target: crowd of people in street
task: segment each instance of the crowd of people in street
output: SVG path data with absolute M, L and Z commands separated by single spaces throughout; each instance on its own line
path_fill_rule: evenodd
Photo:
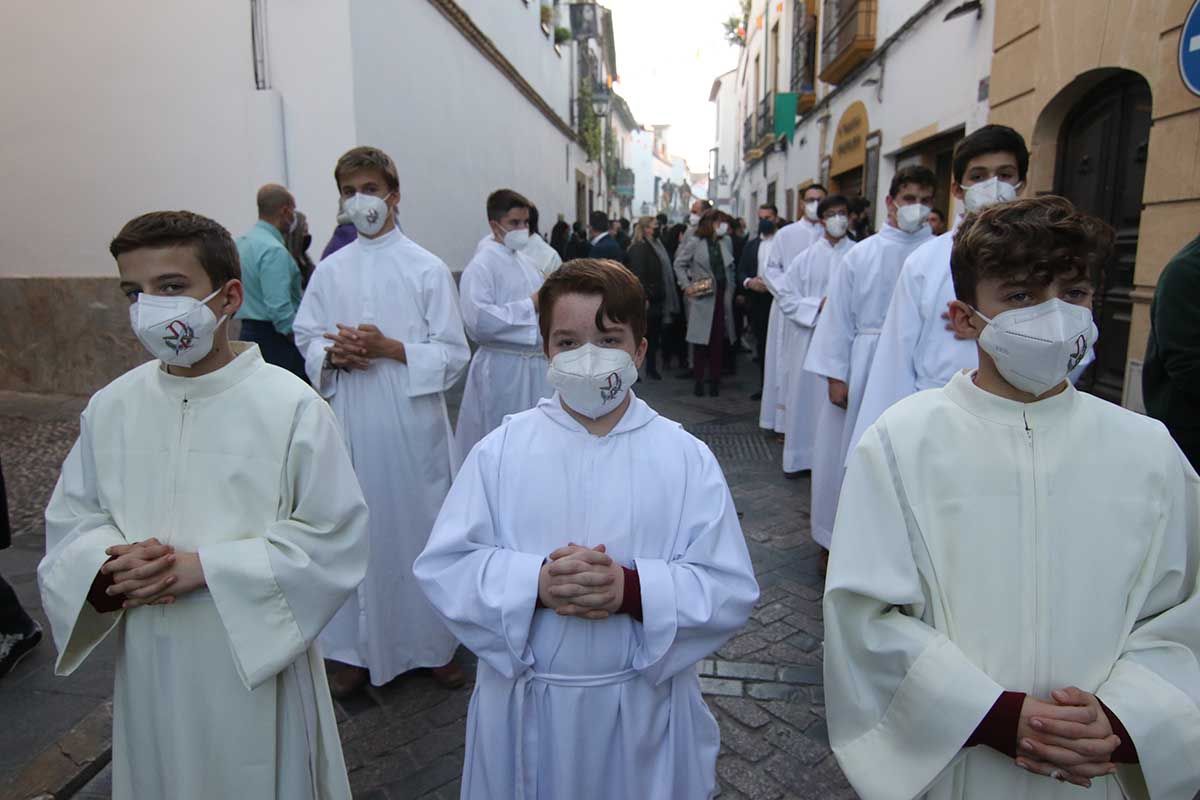
M 112 791 L 117 798 L 351 797 L 332 701 L 422 668 L 449 689 L 468 681 L 453 657 L 460 642 L 478 655 L 462 778 L 463 798 L 709 798 L 715 793 L 719 733 L 693 667 L 744 627 L 760 593 L 733 499 L 713 452 L 631 391 L 638 379 L 688 381 L 694 397 L 719 397 L 725 375 L 754 368 L 760 427 L 783 440 L 782 474 L 812 477 L 811 530 L 826 559 L 824 660 L 829 741 L 848 780 L 864 798 L 1131 796 L 1191 800 L 1200 784 L 1200 483 L 1194 422 L 1198 336 L 1194 305 L 1200 265 L 1195 241 L 1168 270 L 1153 314 L 1146 403 L 1165 425 L 1074 389 L 1099 336 L 1091 314 L 1097 274 L 1112 256 L 1113 230 L 1058 197 L 1021 198 L 1030 155 L 1016 131 L 990 124 L 965 137 L 954 152 L 952 190 L 967 212 L 953 221 L 932 207 L 937 177 L 925 166 L 901 167 L 892 179 L 875 233 L 866 201 L 807 186 L 796 222 L 763 204 L 752 225 L 697 199 L 685 224 L 658 215 L 629 220 L 593 210 L 585 227 L 559 218 L 543 239 L 537 206 L 515 189 L 496 189 L 476 209 L 488 228 L 460 275 L 399 229 L 400 175 L 386 152 L 357 146 L 335 162 L 340 224 L 314 269 L 306 221 L 286 186 L 259 189 L 257 222 L 237 241 L 218 223 L 188 211 L 147 213 L 127 222 L 110 244 L 136 336 L 153 358 L 93 395 L 46 512 L 47 552 L 37 574 L 63 676 L 116 631 Z M 0 581 L 0 676 L 42 636 Z M 466 379 L 457 425 L 452 425 L 445 394 Z

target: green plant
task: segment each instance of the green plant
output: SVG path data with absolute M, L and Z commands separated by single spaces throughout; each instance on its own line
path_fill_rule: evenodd
M 552 25 L 553 15 L 553 8 L 549 5 L 542 5 L 540 9 L 540 22 L 548 27 Z
M 593 93 L 588 78 L 584 77 L 580 81 L 579 104 L 579 118 L 578 131 L 581 141 L 589 162 L 598 160 L 602 152 L 603 139 L 601 122 L 592 108 Z
M 572 33 L 570 29 L 565 27 L 560 26 L 555 28 L 554 35 L 554 40 L 556 44 L 562 44 L 568 41 L 572 38 Z

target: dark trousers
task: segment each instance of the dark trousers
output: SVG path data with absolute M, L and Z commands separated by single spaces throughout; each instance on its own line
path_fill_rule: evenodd
M 308 379 L 305 370 L 304 360 L 292 340 L 278 332 L 271 323 L 257 320 L 243 319 L 241 323 L 240 340 L 258 344 L 264 360 L 268 363 L 288 370 L 307 383 Z
M 0 634 L 20 633 L 24 634 L 29 632 L 33 626 L 33 621 L 23 609 L 12 587 L 0 575 Z
M 646 359 L 646 366 L 648 371 L 655 372 L 659 369 L 657 359 L 661 347 L 663 320 L 661 308 L 652 307 L 647 313 L 647 322 L 646 337 L 648 345 Z M 664 354 L 664 369 L 666 367 Z
M 749 324 L 756 343 L 755 348 L 758 361 L 763 372 L 765 372 L 765 364 L 770 313 L 773 301 L 772 296 L 768 294 L 764 295 L 755 293 L 750 299 L 748 311 Z M 760 386 L 763 375 L 760 371 Z
M 723 296 L 726 287 L 717 285 L 714 295 L 715 306 L 708 345 L 693 345 L 693 373 L 695 381 L 703 381 L 707 370 L 708 381 L 719 383 L 721 379 L 725 345 L 727 340 Z

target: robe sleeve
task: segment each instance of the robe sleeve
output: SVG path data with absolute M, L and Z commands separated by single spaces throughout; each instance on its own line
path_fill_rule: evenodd
M 812 255 L 810 249 L 795 258 L 782 278 L 776 293 L 776 300 L 782 313 L 795 324 L 809 328 L 814 327 L 821 308 L 822 296 L 809 296 L 804 292 L 809 283 L 808 277 Z
M 45 513 L 47 553 L 38 566 L 38 581 L 44 609 L 49 621 L 58 654 L 54 672 L 59 675 L 70 675 L 122 619 L 125 611 L 99 613 L 86 599 L 101 565 L 110 557 L 104 552 L 108 547 L 128 543 L 99 497 L 96 465 L 91 442 L 89 408 L 81 417 L 80 435 L 67 457 Z
M 470 350 L 464 331 L 457 293 L 453 278 L 448 268 L 441 264 L 437 268 L 428 270 L 423 288 L 425 321 L 429 336 L 422 341 L 405 341 L 405 346 L 408 376 L 408 396 L 415 397 L 448 391 L 461 377 L 470 359 Z
M 1195 758 L 1200 749 L 1200 617 L 1200 590 L 1196 584 L 1200 561 L 1200 479 L 1164 430 L 1161 445 L 1171 456 L 1164 493 L 1165 505 L 1160 531 L 1153 541 L 1149 557 L 1140 578 L 1145 595 L 1132 630 L 1109 676 L 1094 692 L 1125 726 L 1137 750 L 1139 764 L 1119 764 L 1117 776 L 1126 795 L 1137 800 L 1192 800 L 1200 786 L 1200 771 Z
M 528 297 L 502 304 L 496 300 L 496 292 L 491 272 L 481 265 L 469 266 L 461 276 L 461 317 L 472 340 L 482 345 L 495 344 L 534 349 L 538 344 L 539 335 L 538 318 L 532 298 Z
M 849 443 L 851 453 L 867 428 L 871 425 L 893 404 L 917 392 L 915 355 L 923 325 L 920 304 L 923 289 L 920 270 L 914 256 L 910 255 L 901 272 L 889 305 L 874 354 L 855 427 Z
M 854 333 L 851 305 L 853 298 L 853 286 L 851 276 L 851 263 L 843 261 L 832 276 L 825 307 L 819 324 L 816 328 L 803 368 L 808 371 L 824 377 L 844 381 L 848 381 Z
M 253 689 L 295 661 L 306 650 L 365 575 L 367 560 L 367 508 L 331 409 L 315 397 L 298 409 L 283 475 L 283 496 L 290 506 L 290 513 L 268 526 L 260 536 L 203 546 L 198 550 L 207 585 L 226 632 L 238 674 L 246 688 Z
M 946 636 L 922 620 L 932 601 L 923 588 L 935 581 L 918 565 L 916 554 L 924 551 L 886 435 L 884 422 L 867 430 L 850 462 L 839 504 L 824 598 L 825 640 L 824 676 L 830 740 L 836 759 L 856 792 L 865 800 L 920 796 L 955 759 L 1002 692 L 1002 687 L 972 662 Z
M 780 287 L 789 264 L 783 263 L 780 243 L 777 238 L 775 245 L 772 249 L 764 268 L 761 276 L 772 295 L 778 297 Z
M 499 460 L 493 449 L 498 439 L 490 437 L 470 451 L 448 494 L 423 551 L 414 564 L 413 573 L 427 598 L 458 640 L 504 677 L 512 679 L 532 666 L 534 659 L 528 640 L 538 593 L 538 578 L 545 556 L 513 550 L 501 545 L 494 517 Z
M 716 458 L 703 443 L 695 442 L 696 452 L 690 463 L 683 492 L 683 515 L 671 559 L 635 558 L 642 600 L 642 641 L 634 654 L 632 666 L 655 685 L 662 684 L 722 646 L 733 635 L 744 627 L 759 593 L 750 557 L 729 489 Z
M 335 324 L 329 321 L 326 307 L 325 282 L 330 267 L 323 269 L 321 265 L 313 274 L 293 321 L 293 330 L 296 346 L 305 360 L 305 369 L 311 384 L 323 398 L 330 399 L 336 392 L 338 374 L 336 370 L 324 369 L 328 340 L 323 338 L 325 333 L 335 328 Z

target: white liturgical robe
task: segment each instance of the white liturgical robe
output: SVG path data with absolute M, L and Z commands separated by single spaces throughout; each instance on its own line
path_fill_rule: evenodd
M 923 392 L 897 403 L 866 431 L 850 462 L 835 531 L 824 600 L 826 696 L 831 747 L 854 788 L 865 800 L 922 797 L 938 800 L 982 798 L 1192 800 L 1200 786 L 1200 604 L 1196 578 L 1200 560 L 1200 481 L 1160 423 L 1068 387 L 1058 395 L 1028 405 L 982 391 L 964 371 L 943 388 Z M 962 747 L 1003 690 L 1023 692 L 1048 701 L 1053 690 L 1071 685 L 1094 694 L 1123 722 L 1141 763 L 1118 765 L 1117 776 L 1096 778 L 1086 790 L 1027 772 L 989 746 Z
M 841 259 L 854 243 L 844 236 L 834 245 L 830 244 L 826 236 L 822 235 L 792 262 L 780 283 L 775 300 L 781 311 L 783 351 L 792 367 L 788 370 L 783 415 L 784 419 L 783 430 L 786 436 L 783 453 L 783 471 L 791 473 L 811 469 L 813 445 L 817 430 L 817 418 L 822 404 L 828 405 L 827 383 L 824 379 L 802 368 L 827 290 L 830 274 L 839 267 Z
M 907 256 L 932 236 L 928 225 L 923 225 L 917 233 L 908 234 L 889 224 L 878 233 L 854 245 L 843 258 L 841 266 L 830 279 L 827 302 L 807 353 L 804 369 L 824 378 L 832 378 L 849 384 L 848 408 L 841 414 L 823 409 L 818 416 L 819 432 L 815 440 L 811 518 L 814 538 L 823 543 L 832 533 L 849 441 L 854 428 L 877 342 L 898 276 Z
M 518 257 L 532 265 L 543 279 L 555 272 L 562 265 L 563 261 L 559 253 L 538 234 L 531 234 L 527 246 L 518 252 Z
M 760 405 L 760 427 L 782 433 L 784 429 L 782 410 L 786 392 L 789 363 L 782 339 L 784 331 L 783 320 L 777 303 L 773 303 L 768 319 L 768 334 L 763 366 L 764 374 L 762 397 Z M 760 269 L 759 274 L 773 295 L 777 296 L 777 290 L 788 268 L 796 258 L 824 233 L 823 225 L 803 219 L 779 229 L 772 239 L 765 269 Z
M 400 233 L 395 230 L 373 241 L 362 236 L 321 262 L 309 283 L 293 327 L 311 381 L 329 401 L 341 424 L 370 512 L 370 562 L 365 580 L 321 635 L 326 658 L 369 669 L 372 683 L 380 686 L 406 670 L 447 664 L 456 649 L 456 641 L 433 611 L 411 575 L 411 564 L 424 546 L 453 477 L 454 461 L 452 434 L 443 393 L 459 381 L 469 358 L 453 278 L 445 263 Z M 369 369 L 343 372 L 323 369 L 327 332 L 336 332 L 338 323 L 352 327 L 366 322 L 377 325 L 385 336 L 404 342 L 407 364 L 384 358 L 372 360 Z
M 593 436 L 563 410 L 557 395 L 530 411 L 514 416 L 477 446 L 463 466 L 415 572 L 425 591 L 462 641 L 479 656 L 478 678 L 469 709 L 462 797 L 469 800 L 655 798 L 709 798 L 714 790 L 719 730 L 700 694 L 695 663 L 718 648 L 745 624 L 759 591 L 727 484 L 715 458 L 705 445 L 634 397 L 620 422 L 606 437 Z M 593 547 L 603 543 L 614 560 L 638 571 L 644 621 L 621 613 L 595 622 L 536 608 L 539 570 L 548 554 L 571 541 Z
M 461 461 L 474 445 L 502 422 L 506 416 L 530 409 L 554 392 L 547 379 L 548 363 L 543 351 L 538 319 L 531 296 L 541 287 L 545 277 L 531 262 L 490 237 L 481 242 L 474 256 L 463 272 L 460 283 L 462 316 L 468 336 L 479 346 L 472 360 L 457 422 L 456 443 Z
M 333 416 L 324 402 L 292 374 L 263 362 L 257 345 L 234 342 L 235 360 L 217 371 L 196 378 L 171 377 L 156 360 L 130 371 L 94 395 L 81 417 L 80 437 L 68 456 L 46 512 L 47 554 L 37 569 L 42 598 L 59 653 L 55 672 L 70 675 L 110 632 L 117 632 L 113 711 L 113 796 L 116 800 L 243 798 L 351 798 L 321 655 L 313 640 L 365 574 L 367 509 Z M 178 597 L 173 604 L 99 613 L 85 600 L 109 548 L 155 537 L 182 552 L 198 553 L 208 586 Z

